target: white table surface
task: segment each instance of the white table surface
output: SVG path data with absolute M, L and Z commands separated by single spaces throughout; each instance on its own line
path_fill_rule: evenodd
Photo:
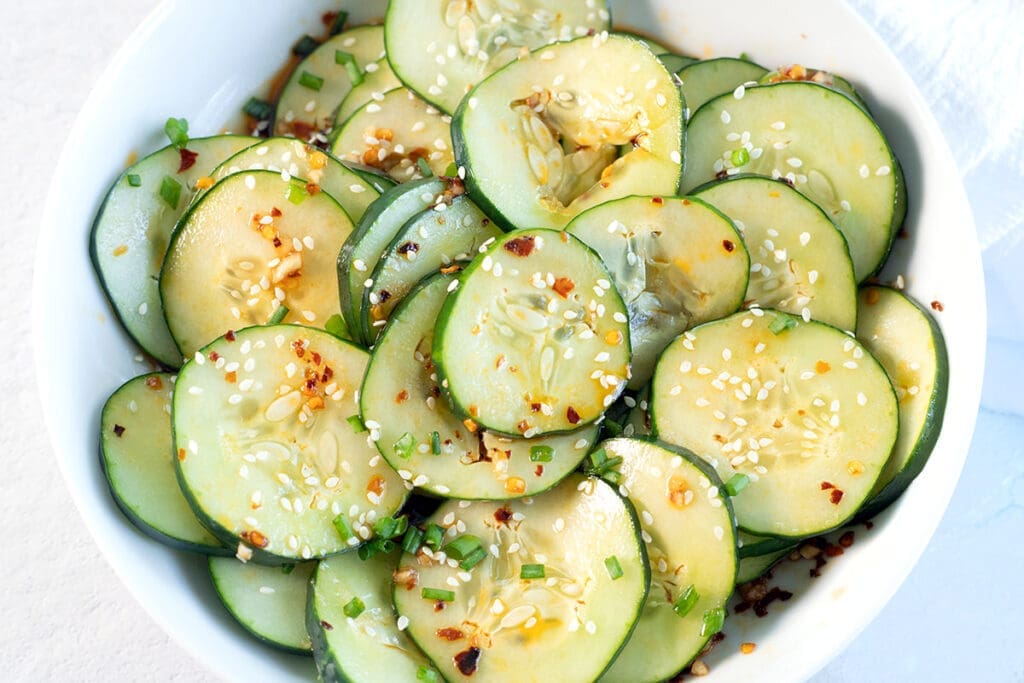
M 978 224 L 989 292 L 989 362 L 982 410 L 968 464 L 946 516 L 919 564 L 889 605 L 852 645 L 815 678 L 820 683 L 855 681 L 1024 681 L 1024 589 L 1019 575 L 1024 564 L 1024 417 L 1024 300 L 1021 296 L 1024 220 L 1024 3 L 1019 0 L 908 0 L 898 3 L 875 0 L 850 1 L 880 32 L 920 84 L 959 161 Z M 117 47 L 157 2 L 153 0 L 36 0 L 29 2 L 0 1 L 0 201 L 4 201 L 0 278 L 10 298 L 0 309 L 0 453 L 3 462 L 0 564 L 5 583 L 0 589 L 0 680 L 37 681 L 211 680 L 213 676 L 162 632 L 129 596 L 98 551 L 73 506 L 47 442 L 33 373 L 28 292 L 39 220 L 51 171 L 71 124 L 88 93 Z

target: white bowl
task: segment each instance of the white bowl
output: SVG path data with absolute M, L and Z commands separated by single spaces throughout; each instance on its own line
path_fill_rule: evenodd
M 36 364 L 43 404 L 57 457 L 76 504 L 102 551 L 134 596 L 168 632 L 220 677 L 237 680 L 313 680 L 311 660 L 276 653 L 251 640 L 224 612 L 210 588 L 203 559 L 168 550 L 140 534 L 121 515 L 110 498 L 97 459 L 99 413 L 105 398 L 123 381 L 148 369 L 132 359 L 137 352 L 116 323 L 91 268 L 87 246 L 91 221 L 107 189 L 131 151 L 146 152 L 162 145 L 162 124 L 169 115 L 187 117 L 195 134 L 216 133 L 285 61 L 291 45 L 301 34 L 320 32 L 320 13 L 335 8 L 330 0 L 279 0 L 258 5 L 240 0 L 170 0 L 159 7 L 124 45 L 90 96 L 71 133 L 55 173 L 40 235 L 33 299 Z M 697 56 L 748 54 L 768 67 L 795 62 L 839 72 L 859 86 L 904 165 L 910 197 L 909 239 L 898 240 L 884 279 L 903 273 L 910 293 L 921 302 L 941 301 L 946 309 L 937 315 L 947 340 L 951 373 L 945 426 L 927 468 L 904 497 L 814 582 L 803 569 L 778 580 L 798 595 L 764 619 L 731 617 L 726 627 L 730 639 L 711 656 L 714 680 L 802 680 L 821 668 L 864 628 L 896 591 L 929 541 L 945 509 L 966 458 L 979 401 L 984 355 L 985 305 L 980 258 L 972 218 L 955 163 L 937 125 L 910 78 L 880 40 L 852 10 L 838 1 L 794 0 L 783 9 L 762 0 L 704 2 L 613 0 L 616 23 L 640 29 Z M 382 1 L 349 0 L 355 20 L 381 16 Z M 754 655 L 738 655 L 737 643 L 756 642 Z

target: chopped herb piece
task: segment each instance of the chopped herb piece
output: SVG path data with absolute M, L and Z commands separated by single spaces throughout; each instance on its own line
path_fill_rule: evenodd
M 140 175 L 134 174 L 127 174 L 127 180 L 128 184 L 132 187 L 140 187 L 142 183 Z
M 361 615 L 365 609 L 365 603 L 358 597 L 353 597 L 349 602 L 344 605 L 343 610 L 346 617 L 354 619 Z
M 674 604 L 672 609 L 681 617 L 685 617 L 692 609 L 700 599 L 700 595 L 692 583 L 684 589 Z
M 606 419 L 604 422 L 604 426 L 607 431 L 611 437 L 616 437 L 622 434 L 623 428 L 621 424 L 611 419 Z
M 480 547 L 462 559 L 459 566 L 464 570 L 470 570 L 482 561 L 487 557 L 487 552 L 481 547 Z
M 178 206 L 180 199 L 182 187 L 178 181 L 169 176 L 165 176 L 162 181 L 159 192 L 160 196 L 169 207 L 176 210 Z
M 299 84 L 315 91 L 320 91 L 324 84 L 324 79 L 307 71 L 303 71 L 299 79 Z
M 295 56 L 301 57 L 305 57 L 312 53 L 321 44 L 316 39 L 309 35 L 305 35 L 294 45 L 292 51 Z
M 615 581 L 620 578 L 625 574 L 617 557 L 613 555 L 605 559 L 604 563 L 610 577 Z
M 724 488 L 729 495 L 734 497 L 751 483 L 749 477 L 745 474 L 741 473 L 737 473 L 730 478 L 726 483 Z
M 353 88 L 363 83 L 364 79 L 364 73 L 359 67 L 353 55 L 350 53 L 340 50 L 336 50 L 335 55 L 335 62 L 340 65 L 344 65 L 348 77 Z
M 349 335 L 348 327 L 340 314 L 334 314 L 329 317 L 325 324 L 325 330 L 329 333 L 337 337 L 344 339 L 348 339 Z
M 267 323 L 269 325 L 275 325 L 280 324 L 289 313 L 289 308 L 283 305 L 279 305 L 274 311 Z
M 591 467 L 591 471 L 595 474 L 602 476 L 610 472 L 616 467 L 622 463 L 622 457 L 618 456 L 608 458 L 606 450 L 602 448 L 594 452 L 590 455 Z
M 747 61 L 753 61 L 749 53 L 748 53 L 744 51 L 739 54 L 739 59 Z
M 435 455 L 441 455 L 441 444 L 439 432 L 435 431 L 431 435 L 431 452 Z
M 289 184 L 289 185 L 286 195 L 287 200 L 294 205 L 300 205 L 309 197 L 309 193 L 303 183 L 294 181 Z
M 441 679 L 436 671 L 424 665 L 420 665 L 417 670 L 417 680 L 427 683 L 439 683 Z
M 544 564 L 524 564 L 521 566 L 520 577 L 522 579 L 541 579 L 546 577 L 546 570 Z
M 424 532 L 414 526 L 410 526 L 407 530 L 403 539 L 402 546 L 404 551 L 408 553 L 413 554 L 417 552 L 424 538 Z
M 339 11 L 335 17 L 330 28 L 329 33 L 332 36 L 339 34 L 344 30 L 344 25 L 348 18 L 348 13 L 345 11 Z
M 444 528 L 431 522 L 427 527 L 424 533 L 424 543 L 435 551 L 440 548 L 445 533 Z
M 404 516 L 396 517 L 387 517 L 377 520 L 374 524 L 373 529 L 376 536 L 380 538 L 388 539 L 392 539 L 400 535 L 404 534 L 408 527 L 408 517 Z
M 773 334 L 777 335 L 786 330 L 796 327 L 797 324 L 795 319 L 791 316 L 783 314 L 777 314 L 769 325 L 769 329 Z
M 188 132 L 189 128 L 188 121 L 184 118 L 179 118 L 169 117 L 166 122 L 164 130 L 172 145 L 180 149 L 186 146 L 189 140 Z
M 348 424 L 352 427 L 355 433 L 364 433 L 368 431 L 360 416 L 358 415 L 351 415 L 347 420 Z
M 428 600 L 439 600 L 447 602 L 451 602 L 455 600 L 455 593 L 449 590 L 434 588 L 424 587 L 421 591 L 422 598 Z
M 251 97 L 243 108 L 243 112 L 247 115 L 259 121 L 268 120 L 273 116 L 273 106 L 271 103 L 256 97 Z
M 405 432 L 393 445 L 393 449 L 396 455 L 404 459 L 407 459 L 411 457 L 416 446 L 416 439 L 411 433 Z
M 453 178 L 457 177 L 458 171 L 458 165 L 454 162 L 452 162 L 446 167 L 445 176 L 449 178 Z
M 396 547 L 395 543 L 388 539 L 380 538 L 376 538 L 371 541 L 359 547 L 357 553 L 360 559 L 364 561 L 369 559 L 378 554 L 386 554 L 392 552 Z
M 742 147 L 731 151 L 730 159 L 734 167 L 738 168 L 743 166 L 751 160 L 747 149 Z
M 482 550 L 483 548 L 480 538 L 471 534 L 462 534 L 451 541 L 443 548 L 444 552 L 449 556 L 457 560 L 462 560 L 477 550 Z
M 702 637 L 710 636 L 719 633 L 724 625 L 725 615 L 725 610 L 720 607 L 709 609 L 704 612 L 701 633 Z
M 355 536 L 354 532 L 345 514 L 339 514 L 332 522 L 337 531 L 343 540 L 347 540 Z
M 421 157 L 417 159 L 417 165 L 421 174 L 425 178 L 433 177 L 433 172 L 426 160 Z
M 544 445 L 536 445 L 530 447 L 530 460 L 533 462 L 552 462 L 554 452 L 552 447 Z
M 295 568 L 295 564 L 284 564 L 281 568 L 283 574 L 287 575 L 291 573 Z

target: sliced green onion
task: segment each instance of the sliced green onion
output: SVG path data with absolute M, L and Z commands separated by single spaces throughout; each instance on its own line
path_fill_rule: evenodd
M 743 490 L 750 484 L 750 479 L 746 474 L 740 473 L 735 473 L 725 484 L 724 488 L 729 495 L 734 497 Z
M 325 324 L 325 330 L 329 333 L 339 338 L 345 339 L 349 339 L 349 330 L 342 316 L 338 314 L 334 314 L 328 318 Z
M 345 11 L 339 11 L 331 25 L 329 32 L 331 36 L 336 35 L 344 30 L 344 25 L 348 18 L 348 13 Z
M 404 515 L 400 517 L 386 517 L 379 519 L 374 523 L 373 528 L 375 535 L 380 538 L 387 539 L 391 539 L 404 534 L 408 526 L 408 518 Z
M 267 323 L 269 325 L 275 325 L 280 324 L 289 313 L 289 308 L 283 305 L 279 305 L 274 311 Z
M 300 205 L 310 196 L 306 189 L 305 184 L 297 181 L 293 181 L 289 185 L 286 195 L 287 200 L 294 205 Z
M 554 451 L 552 447 L 544 445 L 535 445 L 530 447 L 530 460 L 533 462 L 552 462 Z
M 742 147 L 731 151 L 730 159 L 734 167 L 738 168 L 743 166 L 751 160 L 747 149 Z
M 458 171 L 458 167 L 455 162 L 451 162 L 446 168 L 444 175 L 449 178 L 453 178 L 457 177 Z
M 428 163 L 424 158 L 421 157 L 417 159 L 417 165 L 421 174 L 425 178 L 429 178 L 434 176 L 433 172 Z
M 343 540 L 347 540 L 355 536 L 354 532 L 345 514 L 343 513 L 335 517 L 332 522 L 339 535 Z
M 545 564 L 524 564 L 521 566 L 520 577 L 522 579 L 540 579 L 545 578 L 546 574 Z
M 700 599 L 700 595 L 692 583 L 684 589 L 674 604 L 672 609 L 681 617 L 685 617 L 693 608 Z
M 307 71 L 303 71 L 300 76 L 299 80 L 299 84 L 315 91 L 320 91 L 324 84 L 324 79 Z
M 169 207 L 176 210 L 178 206 L 180 199 L 182 187 L 180 183 L 170 176 L 165 176 L 162 181 L 159 192 L 160 196 Z
M 622 577 L 624 573 L 620 563 L 617 557 L 613 555 L 605 559 L 604 563 L 607 571 L 612 580 L 616 580 Z
M 142 183 L 140 175 L 134 174 L 127 174 L 127 181 L 131 187 L 139 187 Z
M 423 681 L 426 683 L 439 683 L 441 679 L 436 671 L 424 665 L 420 665 L 417 670 L 417 674 L 416 676 L 418 681 Z
M 404 459 L 407 459 L 411 457 L 416 446 L 416 439 L 411 433 L 405 432 L 393 445 L 393 449 L 396 455 Z
M 440 549 L 445 532 L 444 528 L 431 522 L 427 527 L 424 533 L 424 543 L 434 550 Z
M 481 547 L 479 548 L 463 558 L 460 563 L 460 567 L 464 570 L 469 571 L 487 557 L 487 552 Z
M 344 605 L 343 610 L 346 617 L 354 619 L 361 615 L 365 609 L 365 603 L 358 597 L 353 597 L 349 602 Z
M 448 556 L 457 560 L 461 560 L 478 550 L 482 550 L 483 546 L 480 538 L 471 534 L 463 534 L 450 541 L 443 549 Z
M 353 415 L 347 418 L 348 424 L 352 427 L 355 433 L 364 433 L 368 431 L 360 416 L 358 415 Z
M 164 130 L 171 143 L 176 147 L 181 148 L 185 147 L 189 140 L 188 132 L 189 128 L 188 121 L 184 118 L 178 118 L 170 117 L 166 121 Z
M 357 553 L 360 559 L 364 561 L 369 559 L 378 554 L 386 554 L 392 552 L 396 546 L 394 542 L 388 539 L 377 538 L 359 547 Z
M 295 568 L 295 564 L 284 564 L 281 568 L 283 574 L 287 575 L 291 573 Z
M 451 602 L 455 600 L 455 593 L 449 590 L 436 588 L 424 587 L 421 591 L 422 598 L 428 600 L 438 600 L 447 602 Z
M 292 51 L 295 56 L 301 57 L 305 57 L 312 53 L 321 44 L 316 39 L 309 35 L 305 35 L 293 46 Z
M 622 456 L 616 456 L 608 459 L 607 452 L 602 448 L 594 452 L 590 456 L 592 470 L 595 474 L 602 475 L 609 472 L 622 463 Z
M 424 537 L 424 532 L 414 526 L 410 526 L 406 532 L 402 542 L 402 546 L 404 551 L 411 554 L 415 554 L 419 549 Z
M 796 327 L 797 323 L 793 317 L 785 314 L 777 314 L 769 325 L 769 329 L 773 334 L 777 335 L 786 330 Z
M 252 96 L 243 107 L 243 112 L 247 115 L 259 121 L 268 120 L 273 116 L 273 106 L 270 102 Z
M 431 435 L 431 452 L 435 455 L 441 455 L 441 444 L 439 432 L 435 431 Z
M 622 434 L 623 428 L 621 424 L 615 421 L 610 419 L 606 419 L 603 424 L 611 437 L 616 437 Z
M 724 625 L 725 615 L 725 610 L 720 607 L 709 609 L 704 612 L 701 633 L 702 637 L 710 636 L 719 633 Z
M 363 72 L 359 67 L 353 55 L 350 53 L 340 50 L 336 50 L 335 55 L 335 62 L 340 65 L 344 65 L 348 77 L 353 88 L 363 83 L 365 77 Z

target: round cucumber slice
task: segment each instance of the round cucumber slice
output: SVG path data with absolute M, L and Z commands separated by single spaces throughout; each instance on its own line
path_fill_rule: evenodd
M 810 81 L 833 89 L 847 96 L 865 110 L 869 112 L 867 104 L 850 82 L 837 74 L 820 69 L 808 68 L 798 64 L 794 64 L 789 66 L 781 67 L 762 76 L 758 83 L 765 84 L 790 81 Z
M 248 170 L 267 170 L 283 173 L 282 179 L 300 178 L 315 184 L 339 203 L 353 221 L 358 221 L 369 206 L 380 194 L 372 184 L 328 154 L 309 144 L 293 138 L 276 137 L 268 139 L 245 149 L 224 161 L 211 175 L 216 182 L 230 175 Z
M 613 277 L 613 283 L 627 305 L 633 358 L 630 388 L 642 387 L 650 379 L 659 355 L 670 342 L 688 327 L 722 317 L 738 310 L 744 301 L 751 262 L 742 240 L 731 221 L 716 209 L 697 199 L 635 196 L 609 202 L 585 211 L 565 228 L 598 252 Z
M 453 277 L 439 274 L 420 286 L 404 301 L 374 349 L 360 395 L 362 414 L 383 456 L 405 479 L 433 494 L 466 499 L 502 499 L 533 495 L 553 486 L 575 469 L 597 439 L 598 427 L 591 426 L 568 434 L 528 439 L 509 439 L 480 428 L 471 429 L 438 398 L 441 394 L 431 356 L 434 326 Z
M 442 176 L 454 160 L 450 132 L 451 118 L 419 98 L 407 88 L 396 88 L 369 102 L 352 114 L 336 133 L 332 145 L 332 153 L 346 161 L 362 163 L 382 170 L 399 183 L 423 177 L 417 160 L 424 159 L 435 176 Z
M 153 373 L 131 379 L 111 395 L 104 406 L 101 419 L 101 463 L 115 502 L 128 518 L 144 533 L 171 547 L 206 554 L 231 554 L 221 542 L 199 523 L 178 485 L 172 460 L 171 407 L 174 376 L 166 373 Z
M 284 181 L 279 173 L 268 171 L 247 171 L 226 177 L 206 193 L 177 226 L 161 273 L 160 290 L 169 326 L 181 353 L 187 357 L 228 330 L 267 322 L 281 304 L 290 309 L 284 321 L 323 324 L 340 310 L 336 276 L 336 257 L 353 226 L 343 208 L 325 192 L 310 194 L 303 181 Z
M 307 627 L 313 641 L 313 653 L 319 675 L 324 683 L 365 683 L 389 681 L 430 681 L 435 679 L 423 677 L 433 670 L 425 656 L 398 626 L 391 598 L 393 572 L 398 563 L 400 551 L 375 555 L 363 561 L 353 552 L 324 559 L 319 562 L 311 586 L 307 611 Z
M 175 460 L 182 488 L 201 521 L 244 559 L 275 563 L 321 557 L 349 549 L 370 537 L 373 519 L 392 515 L 404 502 L 407 491 L 400 478 L 379 456 L 371 443 L 347 421 L 358 412 L 355 397 L 369 358 L 366 352 L 321 330 L 291 325 L 252 327 L 217 339 L 183 367 L 177 381 L 173 407 Z
M 652 386 L 652 416 L 655 433 L 664 440 L 691 449 L 712 465 L 723 481 L 735 487 L 749 484 L 732 499 L 737 521 L 744 530 L 760 535 L 799 537 L 821 533 L 841 525 L 853 515 L 870 494 L 896 439 L 899 418 L 894 392 L 880 364 L 854 339 L 833 327 L 815 322 L 807 323 L 785 313 L 755 309 L 689 330 L 666 350 L 658 364 Z
M 563 41 L 608 29 L 611 22 L 606 0 L 524 0 L 493 2 L 482 2 L 471 0 L 390 0 L 385 21 L 385 35 L 388 56 L 399 77 L 422 97 L 444 111 L 453 113 L 465 94 L 488 75 L 520 57 L 522 49 L 534 49 L 558 41 Z
M 735 88 L 746 83 L 755 83 L 768 72 L 764 67 L 744 59 L 724 57 L 697 61 L 677 71 L 681 84 L 685 104 L 691 114 L 696 111 L 706 102 L 721 94 L 733 92 Z
M 584 209 L 632 194 L 675 194 L 678 185 L 682 148 L 682 105 L 679 89 L 662 63 L 643 44 L 629 37 L 602 34 L 557 44 L 529 53 L 481 82 L 461 104 L 451 127 L 457 161 L 467 169 L 467 185 L 471 196 L 487 214 L 509 229 L 519 227 L 561 228 Z M 619 146 L 627 146 L 628 151 L 620 155 Z
M 571 431 L 596 420 L 623 390 L 629 378 L 630 353 L 628 319 L 625 306 L 599 256 L 570 233 L 535 228 L 507 234 L 474 260 L 453 284 L 438 319 L 432 356 L 442 386 L 459 416 L 500 433 L 529 438 L 547 433 Z
M 713 205 L 731 218 L 740 230 L 751 256 L 751 275 L 745 298 L 746 304 L 775 309 L 827 323 L 845 330 L 853 330 L 856 324 L 857 308 L 856 302 L 857 286 L 846 240 L 820 208 L 784 182 L 756 176 L 737 176 L 694 190 L 695 195 Z
M 791 543 L 788 548 L 761 555 L 756 555 L 744 557 L 739 560 L 735 584 L 740 585 L 756 580 L 762 576 L 783 559 L 789 555 L 798 545 Z
M 724 618 L 727 602 L 733 592 L 737 567 L 735 525 L 728 499 L 717 476 L 709 466 L 691 453 L 649 441 L 622 438 L 605 441 L 601 445 L 609 457 L 622 457 L 619 467 L 620 481 L 640 515 L 651 572 L 651 585 L 641 617 L 629 641 L 601 681 L 637 683 L 670 679 L 695 658 L 721 627 L 711 623 L 720 615 Z
M 857 328 L 857 338 L 876 356 L 891 380 L 899 403 L 900 433 L 891 456 L 872 492 L 872 499 L 861 514 L 862 519 L 870 517 L 894 501 L 923 469 L 939 436 L 943 420 L 948 387 L 948 360 L 943 336 L 932 316 L 907 296 L 891 288 L 873 286 L 864 288 L 859 295 L 860 317 Z
M 846 96 L 814 82 L 784 82 L 771 85 L 741 88 L 713 99 L 692 115 L 687 128 L 687 163 L 681 186 L 687 192 L 706 182 L 743 172 L 782 178 L 821 207 L 847 239 L 857 281 L 862 281 L 882 265 L 905 214 L 905 193 L 900 168 L 882 132 L 868 114 Z
M 404 553 L 396 576 L 402 578 L 394 587 L 394 603 L 412 638 L 448 680 L 464 680 L 469 676 L 489 681 L 594 681 L 607 668 L 633 629 L 647 593 L 649 575 L 639 527 L 631 506 L 602 480 L 573 475 L 551 492 L 537 498 L 508 502 L 444 503 L 429 520 L 447 528 L 446 545 L 437 553 L 422 548 L 416 556 Z M 607 566 L 613 557 L 621 573 L 616 579 Z
M 239 624 L 258 639 L 272 646 L 294 654 L 311 655 L 312 643 L 306 627 L 305 608 L 310 578 L 317 564 L 312 562 L 276 567 L 241 562 L 235 558 L 209 558 L 208 568 L 215 590 L 222 603 Z

